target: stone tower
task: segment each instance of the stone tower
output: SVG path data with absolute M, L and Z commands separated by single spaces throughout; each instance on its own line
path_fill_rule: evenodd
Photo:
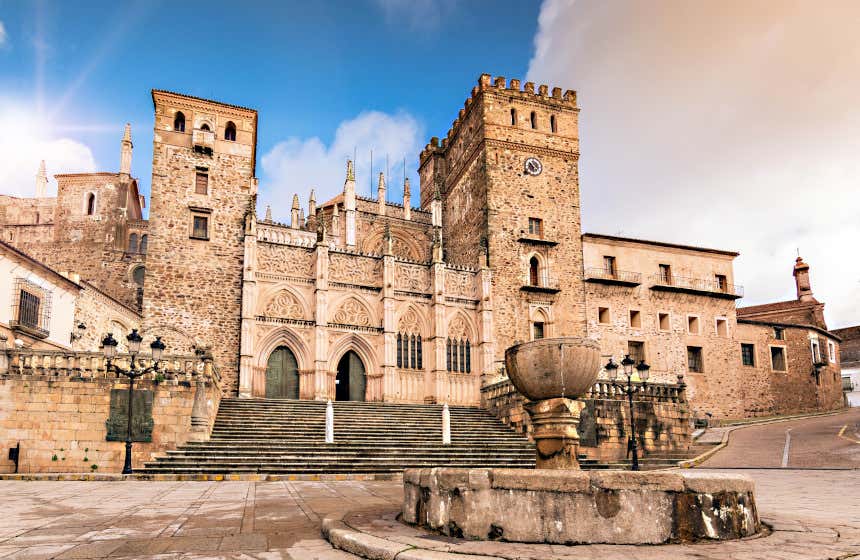
M 250 109 L 154 89 L 152 93 L 155 112 L 149 240 L 143 311 L 146 334 L 164 336 L 168 344 L 168 353 L 187 351 L 191 345 L 210 347 L 221 373 L 226 394 L 236 394 L 240 337 L 244 242 L 246 215 L 254 211 L 257 186 L 255 163 L 257 111 Z
M 496 365 L 501 365 L 505 349 L 516 342 L 543 336 L 586 335 L 580 214 L 578 112 L 575 92 L 540 85 L 536 91 L 533 83 L 495 78 L 483 73 L 442 143 L 433 137 L 420 156 L 421 200 L 423 209 L 431 209 L 436 191 L 442 198 L 442 228 L 446 261 L 470 267 L 488 266 L 492 271 L 492 299 Z

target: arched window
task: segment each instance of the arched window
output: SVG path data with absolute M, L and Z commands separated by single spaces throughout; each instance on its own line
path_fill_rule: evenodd
M 471 373 L 471 345 L 469 339 L 454 339 L 448 338 L 446 342 L 446 368 L 448 372 Z
M 140 237 L 139 252 L 142 254 L 146 254 L 147 250 L 148 242 L 148 236 L 149 235 L 145 234 Z
M 550 118 L 551 131 L 552 133 L 556 133 L 558 132 L 557 127 L 557 121 L 555 115 L 552 115 Z
M 537 118 L 536 114 L 533 110 L 530 115 L 530 120 L 532 130 L 537 128 Z
M 86 215 L 94 215 L 95 211 L 95 193 L 88 193 L 86 201 Z
M 538 258 L 533 255 L 529 261 L 529 285 L 534 286 L 539 286 L 539 276 L 540 264 Z
M 511 118 L 511 125 L 515 126 L 517 123 L 517 112 L 515 108 L 511 108 L 510 112 Z
M 420 335 L 404 333 L 398 333 L 397 338 L 397 367 L 407 369 L 423 369 L 422 343 L 422 339 Z
M 210 128 L 208 124 L 205 123 L 201 125 L 200 129 L 203 131 L 210 131 Z
M 185 116 L 180 110 L 175 116 L 173 127 L 175 131 L 185 132 Z
M 227 141 L 236 141 L 236 126 L 232 121 L 227 123 L 225 130 L 224 139 Z
M 138 253 L 138 236 L 136 233 L 132 233 L 129 238 L 128 249 L 128 253 Z
M 134 269 L 132 273 L 132 278 L 135 283 L 140 286 L 143 286 L 144 282 L 145 274 L 145 267 L 139 266 Z

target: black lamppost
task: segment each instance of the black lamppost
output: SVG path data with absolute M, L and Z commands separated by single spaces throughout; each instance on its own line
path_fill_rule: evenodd
M 636 428 L 634 414 L 633 395 L 638 389 L 634 387 L 632 379 L 633 375 L 634 365 L 642 382 L 643 390 L 647 384 L 650 367 L 642 359 L 637 365 L 628 353 L 621 362 L 624 374 L 627 378 L 626 383 L 616 383 L 619 365 L 615 363 L 611 357 L 609 361 L 605 366 L 607 374 L 612 386 L 624 392 L 628 397 L 631 433 L 629 440 L 629 448 L 632 454 L 632 470 L 639 471 L 638 454 L 638 447 L 636 435 Z
M 157 371 L 165 346 L 160 337 L 156 337 L 155 341 L 150 346 L 152 353 L 153 365 L 142 369 L 136 367 L 136 358 L 140 350 L 142 339 L 136 328 L 127 336 L 130 359 L 129 369 L 122 369 L 111 362 L 115 356 L 118 343 L 110 333 L 102 340 L 103 351 L 107 361 L 107 371 L 114 371 L 118 377 L 122 375 L 129 378 L 127 416 L 127 434 L 125 444 L 125 460 L 122 474 L 132 474 L 132 433 L 133 399 L 134 383 L 135 379 L 151 372 Z

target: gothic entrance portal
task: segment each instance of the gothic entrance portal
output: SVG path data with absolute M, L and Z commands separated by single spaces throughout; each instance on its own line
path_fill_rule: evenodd
M 365 367 L 358 355 L 352 351 L 348 351 L 341 359 L 337 366 L 336 387 L 336 401 L 364 401 L 366 388 Z
M 273 351 L 269 357 L 266 370 L 265 398 L 278 398 L 299 399 L 299 379 L 297 361 L 293 353 L 286 346 L 280 346 Z

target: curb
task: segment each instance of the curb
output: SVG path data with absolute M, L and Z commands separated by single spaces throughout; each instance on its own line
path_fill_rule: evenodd
M 116 474 L 68 473 L 19 473 L 15 474 L 0 474 L 0 481 L 97 481 L 101 482 L 142 481 L 172 482 L 174 481 L 213 482 L 250 481 L 256 482 L 305 481 L 333 482 L 338 481 L 402 481 L 402 473 L 354 474 L 196 474 L 134 474 L 128 475 Z
M 698 456 L 678 463 L 678 468 L 694 468 L 699 465 L 724 448 L 728 445 L 731 433 L 737 430 L 745 428 L 802 419 L 837 415 L 848 411 L 848 408 L 843 408 L 835 411 L 788 416 L 764 420 L 757 422 L 753 421 L 745 423 L 727 426 L 720 443 L 713 448 Z

